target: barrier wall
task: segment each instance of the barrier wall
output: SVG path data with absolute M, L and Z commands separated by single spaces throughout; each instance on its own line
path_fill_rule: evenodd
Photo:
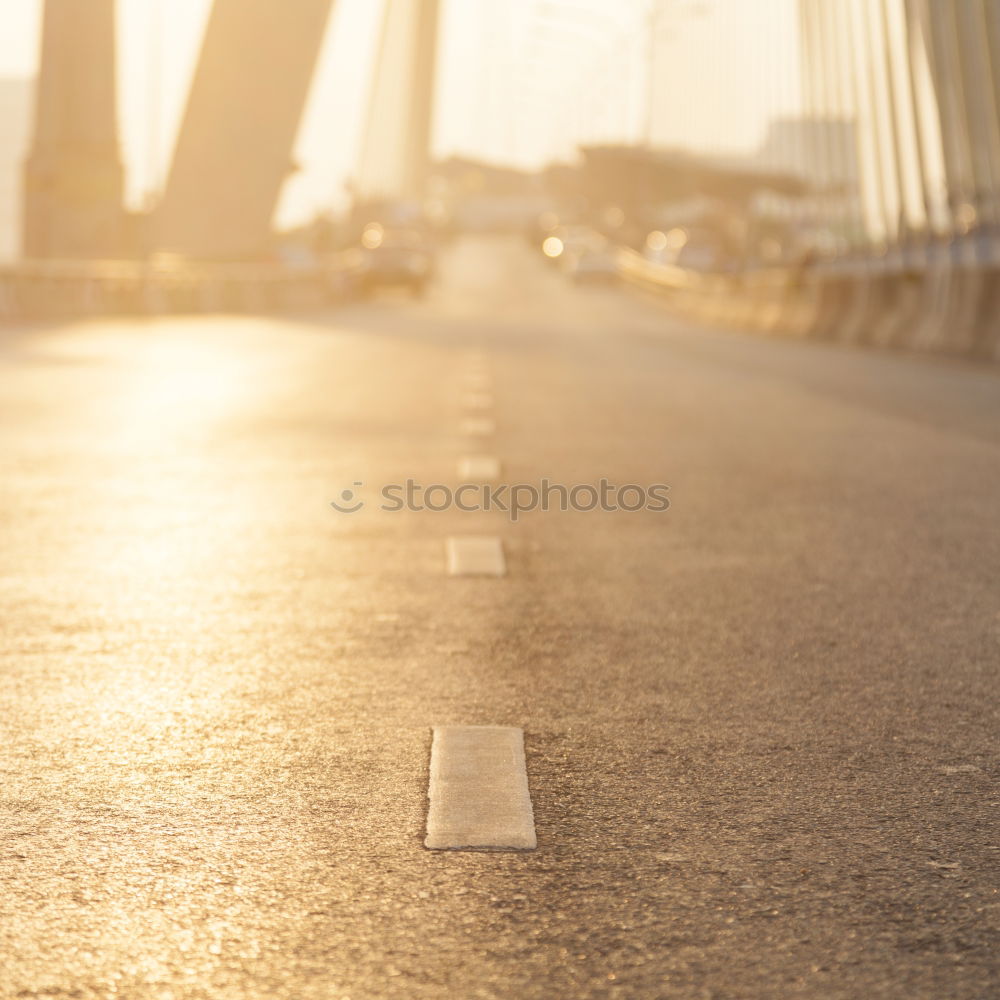
M 145 315 L 218 312 L 293 312 L 319 308 L 330 302 L 350 298 L 356 287 L 357 269 L 342 257 L 320 266 L 294 269 L 268 264 L 151 264 L 135 261 L 27 261 L 0 268 L 0 322 L 108 315 Z
M 663 297 L 675 311 L 697 322 L 785 335 L 919 351 L 937 352 L 1000 361 L 1000 266 L 985 265 L 946 248 L 926 258 L 919 270 L 899 262 L 877 261 L 860 265 L 819 265 L 795 269 L 760 269 L 736 275 L 698 273 L 651 262 L 624 247 L 618 251 L 619 272 L 626 282 Z

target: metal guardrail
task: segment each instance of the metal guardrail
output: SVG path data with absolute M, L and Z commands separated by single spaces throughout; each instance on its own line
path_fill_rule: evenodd
M 245 312 L 283 312 L 310 309 L 351 297 L 357 285 L 357 265 L 348 254 L 340 254 L 317 266 L 295 267 L 264 263 L 208 263 L 183 261 L 83 260 L 26 260 L 0 268 L 0 322 L 7 321 L 105 315 L 147 315 L 228 311 Z
M 924 265 L 916 268 L 899 259 L 859 263 L 855 267 L 815 265 L 792 268 L 765 268 L 730 274 L 697 272 L 651 262 L 634 250 L 618 249 L 618 271 L 626 282 L 665 298 L 676 312 L 702 323 L 882 347 L 946 353 L 1000 361 L 1000 267 L 980 263 L 962 254 L 944 253 L 928 257 Z

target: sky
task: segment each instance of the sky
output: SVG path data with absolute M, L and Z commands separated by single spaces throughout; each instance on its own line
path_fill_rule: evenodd
M 503 0 L 442 0 L 435 139 L 438 154 L 457 152 L 529 168 L 570 156 L 580 142 L 638 141 L 649 134 L 658 145 L 688 146 L 718 152 L 747 153 L 761 142 L 770 116 L 795 112 L 799 99 L 795 0 Z M 120 123 L 130 206 L 151 202 L 162 187 L 211 0 L 118 0 Z M 355 171 L 382 7 L 382 0 L 336 0 L 293 158 L 302 168 L 286 184 L 277 219 L 291 225 L 346 203 L 345 183 Z M 36 69 L 42 0 L 4 0 L 0 12 L 0 76 L 32 75 Z

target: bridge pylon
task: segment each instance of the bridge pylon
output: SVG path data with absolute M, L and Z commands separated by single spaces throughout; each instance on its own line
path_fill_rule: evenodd
M 43 15 L 41 58 L 35 105 L 32 145 L 24 169 L 24 205 L 23 254 L 31 258 L 85 258 L 118 256 L 123 244 L 123 169 L 120 155 L 116 103 L 115 36 L 115 0 L 46 0 Z

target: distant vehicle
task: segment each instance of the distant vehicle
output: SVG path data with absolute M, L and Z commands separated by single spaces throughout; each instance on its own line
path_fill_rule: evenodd
M 382 288 L 397 287 L 406 287 L 416 296 L 422 296 L 433 274 L 433 252 L 426 238 L 418 230 L 389 230 L 376 223 L 366 227 L 363 234 L 359 262 L 359 286 L 362 294 L 370 294 Z
M 542 242 L 542 252 L 550 260 L 562 264 L 569 258 L 586 250 L 601 248 L 606 242 L 605 238 L 588 226 L 578 225 L 558 226 L 551 230 Z
M 618 263 L 616 249 L 606 237 L 589 226 L 561 226 L 553 228 L 542 243 L 543 254 L 577 283 L 612 283 L 618 279 Z
M 618 258 L 614 247 L 609 244 L 601 247 L 587 247 L 569 256 L 563 266 L 573 281 L 580 284 L 589 283 L 613 284 L 619 279 Z

